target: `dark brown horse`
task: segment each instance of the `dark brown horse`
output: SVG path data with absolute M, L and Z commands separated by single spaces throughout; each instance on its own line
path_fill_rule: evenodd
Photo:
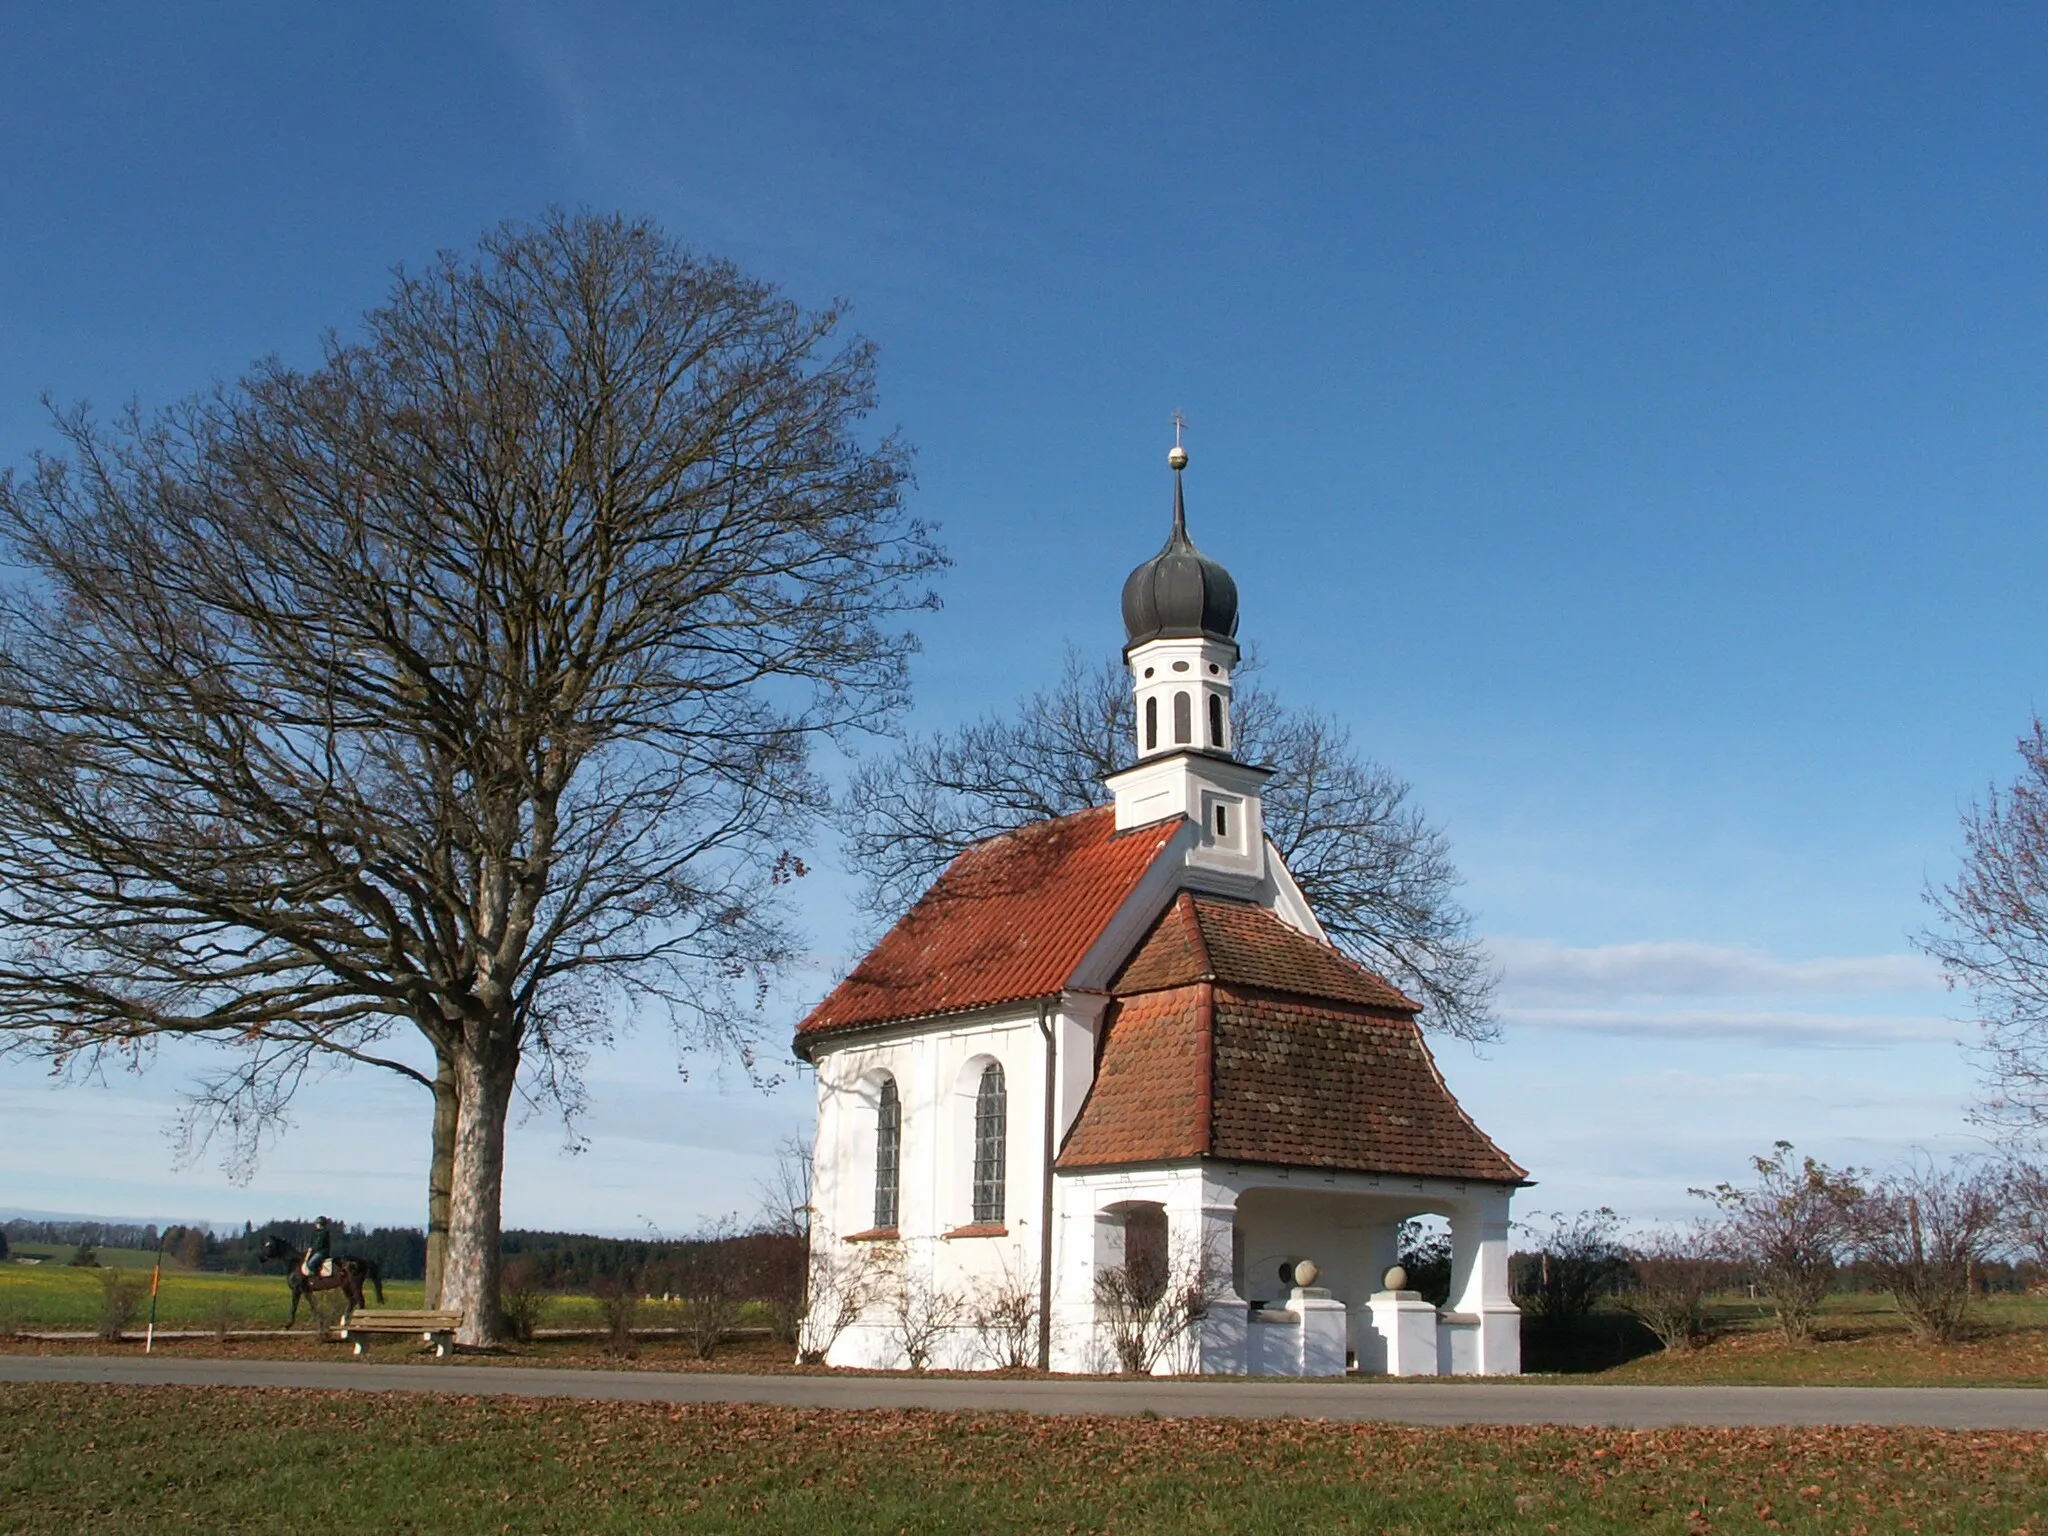
M 311 1292 L 338 1289 L 344 1293 L 350 1313 L 366 1304 L 364 1290 L 366 1283 L 374 1288 L 379 1305 L 385 1300 L 380 1271 L 373 1261 L 354 1257 L 343 1257 L 332 1261 L 330 1274 L 308 1275 L 303 1270 L 304 1250 L 286 1242 L 282 1237 L 272 1234 L 265 1239 L 259 1253 L 259 1262 L 266 1263 L 282 1258 L 290 1262 L 287 1277 L 292 1299 L 289 1327 L 294 1325 L 301 1300 Z

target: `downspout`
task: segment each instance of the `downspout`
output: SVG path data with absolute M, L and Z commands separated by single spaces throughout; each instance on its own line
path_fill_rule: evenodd
M 1056 1035 L 1051 1006 L 1043 1000 L 1039 1006 L 1039 1026 L 1045 1042 L 1044 1114 L 1038 1317 L 1038 1369 L 1050 1371 L 1054 1193 L 1056 1054 Z

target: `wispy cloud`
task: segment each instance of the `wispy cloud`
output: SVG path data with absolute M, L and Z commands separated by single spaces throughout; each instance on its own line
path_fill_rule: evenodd
M 1907 952 L 1864 956 L 1788 960 L 1751 948 L 1682 941 L 1636 943 L 1580 948 L 1542 940 L 1502 937 L 1488 942 L 1503 971 L 1503 1001 L 1595 1004 L 1668 997 L 1764 997 L 1789 994 L 1884 995 L 1933 991 L 1942 985 L 1938 967 L 1927 957 Z
M 1764 1010 L 1545 1008 L 1503 1008 L 1499 1014 L 1508 1029 L 1563 1031 L 1665 1039 L 1740 1040 L 1763 1045 L 1844 1049 L 1869 1048 L 1905 1041 L 1953 1040 L 1961 1027 L 1942 1016 Z

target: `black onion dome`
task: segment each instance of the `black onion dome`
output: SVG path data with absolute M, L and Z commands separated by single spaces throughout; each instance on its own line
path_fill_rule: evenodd
M 1174 528 L 1162 551 L 1132 571 L 1122 591 L 1122 607 L 1129 646 L 1155 639 L 1203 636 L 1233 641 L 1238 621 L 1238 596 L 1234 579 L 1220 563 L 1200 553 L 1187 536 L 1179 473 L 1175 477 Z

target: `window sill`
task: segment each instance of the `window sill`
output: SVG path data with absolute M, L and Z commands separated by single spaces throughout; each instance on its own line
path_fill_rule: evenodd
M 1008 1227 L 1000 1221 L 969 1224 L 941 1234 L 945 1240 L 968 1238 L 997 1237 L 1008 1235 Z
M 884 1242 L 892 1242 L 900 1240 L 899 1230 L 893 1227 L 869 1229 L 845 1236 L 842 1240 L 849 1243 Z

